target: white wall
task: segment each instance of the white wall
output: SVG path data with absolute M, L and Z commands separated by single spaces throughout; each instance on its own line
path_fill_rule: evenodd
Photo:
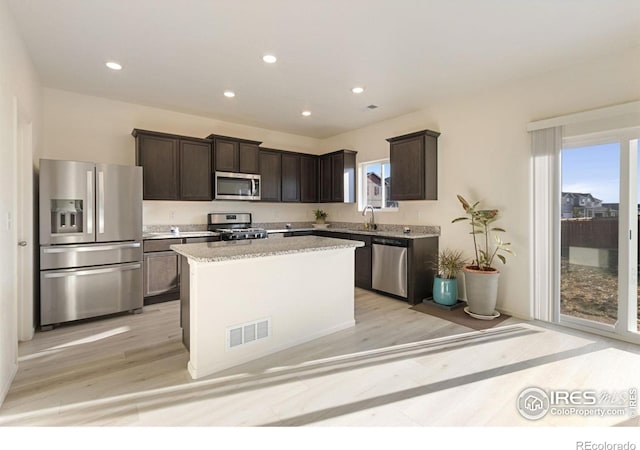
M 39 138 L 41 93 L 38 78 L 21 39 L 16 31 L 13 19 L 4 1 L 0 1 L 0 162 L 0 238 L 0 246 L 2 253 L 0 260 L 0 405 L 4 399 L 17 368 L 17 344 L 18 340 L 16 295 L 17 271 L 16 265 L 17 233 L 14 226 L 17 208 L 15 201 L 17 191 L 15 143 L 15 114 L 16 108 L 33 122 L 34 142 L 37 151 Z M 8 225 L 7 216 L 11 216 L 12 226 Z
M 47 88 L 44 92 L 44 130 L 42 158 L 84 160 L 122 164 L 135 164 L 135 141 L 130 132 L 135 128 L 206 138 L 211 133 L 262 141 L 264 147 L 318 154 L 322 143 L 316 139 L 210 119 L 161 109 Z M 145 201 L 143 223 L 150 225 L 173 225 L 206 223 L 206 213 L 217 211 L 245 211 L 254 213 L 254 222 L 290 221 L 313 221 L 313 205 L 262 204 L 246 202 L 179 202 Z
M 512 244 L 517 256 L 508 258 L 507 265 L 501 267 L 502 273 L 498 308 L 524 318 L 531 317 L 530 284 L 530 241 L 531 182 L 530 139 L 526 129 L 528 123 L 535 120 L 632 101 L 640 98 L 640 48 L 631 51 L 573 66 L 566 69 L 492 88 L 472 96 L 464 96 L 434 105 L 427 109 L 328 139 L 323 142 L 324 149 L 345 148 L 357 150 L 357 163 L 388 157 L 388 144 L 384 139 L 424 129 L 432 129 L 442 133 L 439 139 L 439 201 L 400 202 L 399 212 L 376 213 L 376 222 L 383 223 L 441 225 L 440 246 L 463 250 L 469 257 L 474 247 L 465 224 L 451 224 L 452 219 L 464 214 L 456 198 L 458 193 L 470 200 L 478 200 L 488 208 L 499 208 L 503 217 L 500 223 L 507 231 L 505 236 Z M 327 207 L 331 218 L 349 221 L 362 221 L 362 217 L 354 205 L 331 205 Z

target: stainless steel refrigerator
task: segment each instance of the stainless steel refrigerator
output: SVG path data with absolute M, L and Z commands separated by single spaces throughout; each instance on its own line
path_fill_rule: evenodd
M 142 167 L 87 162 L 41 159 L 39 185 L 40 251 L 40 327 L 45 330 L 60 323 L 126 311 L 141 311 L 143 304 L 142 281 Z

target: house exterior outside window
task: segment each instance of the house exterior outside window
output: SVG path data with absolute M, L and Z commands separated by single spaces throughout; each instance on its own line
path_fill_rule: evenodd
M 359 165 L 359 178 L 360 182 L 359 191 L 361 194 L 359 200 L 359 210 L 363 210 L 365 206 L 370 205 L 375 209 L 380 210 L 394 210 L 398 208 L 398 203 L 390 200 L 391 185 L 390 172 L 390 163 L 388 159 L 383 160 L 373 161 L 363 163 Z

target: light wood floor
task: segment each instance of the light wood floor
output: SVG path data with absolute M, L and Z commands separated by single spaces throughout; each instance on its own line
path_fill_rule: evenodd
M 20 344 L 19 372 L 0 411 L 0 426 L 69 426 L 92 425 L 121 426 L 416 426 L 475 426 L 638 425 L 638 420 L 627 417 L 600 417 L 548 416 L 538 422 L 526 421 L 516 411 L 516 399 L 522 390 L 533 385 L 546 389 L 587 389 L 614 391 L 640 387 L 640 349 L 633 345 L 549 326 L 509 319 L 495 328 L 480 332 L 412 310 L 404 302 L 356 289 L 356 326 L 200 380 L 191 380 L 186 369 L 188 354 L 181 344 L 177 301 L 145 307 L 143 314 L 118 316 L 37 333 L 32 341 Z

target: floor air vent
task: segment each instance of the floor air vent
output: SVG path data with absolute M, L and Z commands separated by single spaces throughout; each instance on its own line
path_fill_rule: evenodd
M 236 326 L 227 329 L 227 348 L 233 348 L 269 337 L 271 333 L 271 326 L 270 319 L 263 319 L 261 320 Z

